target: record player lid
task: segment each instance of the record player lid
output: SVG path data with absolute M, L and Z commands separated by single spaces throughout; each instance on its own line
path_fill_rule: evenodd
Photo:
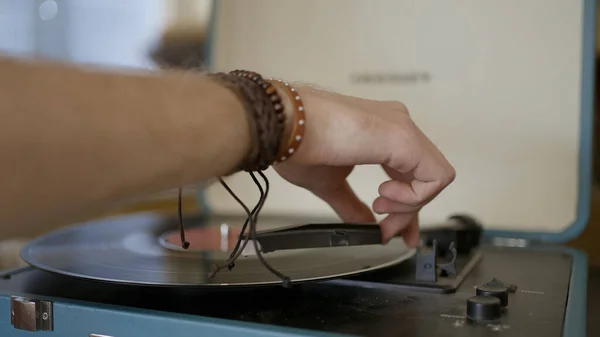
M 307 0 L 298 2 L 259 0 L 249 2 L 225 0 L 214 2 L 210 54 L 212 70 L 249 69 L 271 76 L 312 83 L 347 94 L 379 99 L 403 101 L 417 123 L 457 168 L 457 180 L 423 211 L 421 217 L 423 224 L 441 222 L 453 213 L 470 213 L 481 221 L 489 235 L 527 238 L 542 241 L 565 241 L 579 234 L 587 222 L 590 202 L 595 42 L 595 0 L 563 1 L 532 0 L 526 3 L 516 0 L 494 0 L 478 5 L 466 0 L 443 2 L 428 0 L 416 2 L 404 0 L 386 1 Z M 272 189 L 262 214 L 301 214 L 335 216 L 330 208 L 310 193 L 287 184 L 270 170 Z M 360 167 L 350 176 L 351 185 L 368 204 L 376 197 L 378 185 L 388 179 L 379 167 Z M 206 190 L 206 201 L 215 213 L 241 214 L 242 210 L 218 183 Z M 257 193 L 252 181 L 243 173 L 229 178 L 230 185 L 243 200 L 255 200 Z

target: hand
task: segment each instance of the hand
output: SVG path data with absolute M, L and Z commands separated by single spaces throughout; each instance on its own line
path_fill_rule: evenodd
M 391 178 L 379 186 L 379 197 L 373 201 L 372 208 L 377 214 L 388 214 L 380 224 L 384 242 L 401 233 L 409 246 L 415 247 L 419 243 L 418 212 L 455 179 L 455 171 L 443 155 L 412 121 L 405 106 L 398 102 L 368 100 L 322 91 L 308 87 L 296 86 L 304 103 L 307 122 L 303 144 L 289 160 L 275 166 L 275 170 L 287 181 L 308 190 L 329 204 L 344 222 L 374 222 L 375 218 L 369 207 L 360 201 L 354 193 L 346 180 L 355 165 L 368 164 L 380 164 Z

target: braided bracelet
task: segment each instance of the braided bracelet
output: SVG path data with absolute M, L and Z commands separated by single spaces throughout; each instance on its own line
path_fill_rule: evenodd
M 208 75 L 219 80 L 237 95 L 243 103 L 248 114 L 251 131 L 252 143 L 251 151 L 242 165 L 241 170 L 250 172 L 266 170 L 275 160 L 280 148 L 285 124 L 285 116 L 281 99 L 273 85 L 267 82 L 258 74 L 246 71 L 236 70 L 228 74 L 220 73 Z
M 273 107 L 277 116 L 277 120 L 282 126 L 278 135 L 275 139 L 281 142 L 285 129 L 286 116 L 284 113 L 284 107 L 282 103 L 282 100 L 277 91 L 274 85 L 268 81 L 265 81 L 259 73 L 243 70 L 235 70 L 229 73 L 231 74 L 251 79 L 255 83 L 263 88 L 265 93 L 273 104 Z M 272 162 L 276 163 L 276 158 L 280 157 L 276 151 L 274 159 L 275 158 Z M 277 150 L 280 146 L 278 143 Z M 271 162 L 269 160 L 269 165 Z
M 222 268 L 233 269 L 236 259 L 242 254 L 251 237 L 260 263 L 272 273 L 281 279 L 285 287 L 289 287 L 291 283 L 290 278 L 270 266 L 263 257 L 256 239 L 257 233 L 257 219 L 269 192 L 269 181 L 261 171 L 267 168 L 276 159 L 280 149 L 285 126 L 285 120 L 284 107 L 276 89 L 273 84 L 265 81 L 256 73 L 247 71 L 237 70 L 227 74 L 222 74 L 215 75 L 224 82 L 226 86 L 236 93 L 243 103 L 249 116 L 249 122 L 253 139 L 253 148 L 257 151 L 250 151 L 250 155 L 244 166 L 258 187 L 261 195 L 260 200 L 251 211 L 220 177 L 219 180 L 223 186 L 229 193 L 242 207 L 247 215 L 246 221 L 238 238 L 237 244 L 224 265 L 215 264 L 213 270 L 209 275 L 210 279 Z M 254 175 L 255 169 L 264 180 L 266 185 L 264 189 Z M 244 240 L 247 224 L 251 227 L 249 233 Z
M 276 81 L 281 84 L 289 97 L 293 107 L 293 119 L 292 130 L 288 141 L 277 155 L 275 164 L 286 161 L 288 159 L 297 151 L 304 137 L 306 121 L 305 111 L 303 102 L 297 90 L 288 83 L 277 79 L 269 79 L 269 81 Z

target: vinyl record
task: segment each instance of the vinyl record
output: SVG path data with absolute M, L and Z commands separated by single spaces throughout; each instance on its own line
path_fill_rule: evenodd
M 59 230 L 34 240 L 22 249 L 22 258 L 31 265 L 46 271 L 75 277 L 128 284 L 163 286 L 242 286 L 278 284 L 281 280 L 266 269 L 256 255 L 240 256 L 232 270 L 222 269 L 213 278 L 208 277 L 215 263 L 224 265 L 235 241 L 237 227 L 243 224 L 243 217 L 215 217 L 204 220 L 189 218 L 186 222 L 191 243 L 190 250 L 180 250 L 177 219 L 152 213 L 145 213 L 105 219 Z M 359 274 L 393 265 L 409 258 L 414 254 L 414 250 L 407 248 L 402 239 L 398 238 L 385 245 L 376 245 L 287 250 L 271 252 L 262 255 L 273 268 L 289 277 L 293 283 L 328 279 Z M 261 217 L 258 224 L 258 230 L 301 224 L 300 219 Z

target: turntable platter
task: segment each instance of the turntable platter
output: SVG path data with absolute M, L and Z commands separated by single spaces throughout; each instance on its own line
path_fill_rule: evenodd
M 187 251 L 169 248 L 164 239 L 177 227 L 177 219 L 152 213 L 142 213 L 99 220 L 59 230 L 34 240 L 22 249 L 22 258 L 34 267 L 51 272 L 74 277 L 127 284 L 165 286 L 244 286 L 277 284 L 282 281 L 266 269 L 255 255 L 240 256 L 232 270 L 221 270 L 211 279 L 209 275 L 215 263 L 224 264 L 230 252 L 212 248 L 220 245 L 211 245 L 205 249 L 194 248 Z M 304 249 L 272 252 L 262 255 L 270 265 L 290 278 L 293 283 L 328 279 L 355 275 L 397 264 L 409 258 L 414 254 L 414 250 L 407 248 L 402 239 L 398 238 L 385 245 L 378 245 Z M 186 220 L 186 226 L 217 228 L 227 224 L 233 227 L 243 224 L 243 217 L 214 217 L 204 220 Z M 262 217 L 257 225 L 259 230 L 302 223 L 286 218 L 281 219 Z

